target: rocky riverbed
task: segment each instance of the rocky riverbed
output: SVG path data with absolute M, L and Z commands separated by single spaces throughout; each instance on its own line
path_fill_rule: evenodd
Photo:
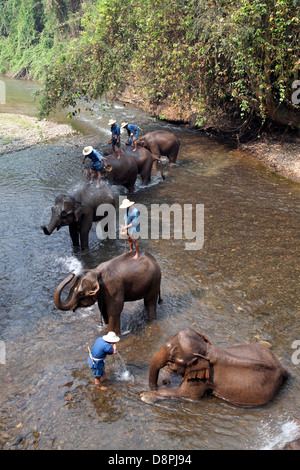
M 0 155 L 7 154 L 33 146 L 44 143 L 64 137 L 70 136 L 76 133 L 69 124 L 59 124 L 46 119 L 38 120 L 37 118 L 24 115 L 4 113 L 0 115 Z M 258 140 L 243 144 L 239 147 L 247 153 L 248 152 L 273 172 L 285 177 L 296 182 L 300 182 L 300 137 L 289 138 L 269 136 L 259 141 Z
M 300 182 L 300 138 L 294 137 L 293 139 L 289 138 L 279 140 L 274 138 L 269 137 L 261 141 L 250 142 L 242 145 L 241 148 L 251 153 L 259 161 L 273 172 L 285 177 L 296 182 Z

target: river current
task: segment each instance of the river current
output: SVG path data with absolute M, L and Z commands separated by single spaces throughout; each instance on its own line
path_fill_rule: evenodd
M 196 131 L 153 119 L 142 111 L 115 103 L 109 108 L 95 102 L 93 115 L 85 111 L 72 123 L 82 134 L 0 157 L 1 236 L 0 307 L 1 385 L 0 408 L 0 442 L 3 449 L 100 449 L 115 450 L 136 449 L 163 450 L 280 449 L 300 431 L 295 421 L 299 417 L 300 367 L 294 344 L 300 342 L 299 247 L 300 186 L 267 170 L 246 153 L 216 143 Z M 158 306 L 157 319 L 150 324 L 146 320 L 142 302 L 126 303 L 121 319 L 122 338 L 116 356 L 107 358 L 107 372 L 110 378 L 105 392 L 95 389 L 87 360 L 87 349 L 102 332 L 97 306 L 66 312 L 58 311 L 53 302 L 55 287 L 72 271 L 93 267 L 124 252 L 124 240 L 98 240 L 95 223 L 90 235 L 90 249 L 86 252 L 74 252 L 66 227 L 46 238 L 39 226 L 49 223 L 52 204 L 57 194 L 71 191 L 81 183 L 82 147 L 91 143 L 101 149 L 110 137 L 108 121 L 111 117 L 139 124 L 143 131 L 166 129 L 177 135 L 182 144 L 177 163 L 172 169 L 164 159 L 165 182 L 154 169 L 151 185 L 143 188 L 138 180 L 132 199 L 149 207 L 153 204 L 204 204 L 204 244 L 200 250 L 185 250 L 185 239 L 140 240 L 141 249 L 152 253 L 162 269 L 162 303 Z M 186 327 L 195 328 L 220 347 L 250 342 L 268 341 L 291 375 L 273 401 L 263 407 L 252 409 L 239 408 L 216 398 L 207 397 L 198 402 L 167 400 L 150 406 L 141 401 L 139 393 L 148 390 L 148 374 L 151 357 L 169 336 Z M 1 106 L 1 112 L 37 113 L 32 95 L 39 85 L 6 79 L 7 103 Z M 117 198 L 127 194 L 123 187 L 112 187 Z M 62 113 L 56 119 L 63 121 Z

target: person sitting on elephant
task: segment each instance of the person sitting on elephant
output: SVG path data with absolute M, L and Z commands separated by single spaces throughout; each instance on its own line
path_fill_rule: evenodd
M 125 225 L 122 225 L 120 235 L 127 235 L 128 240 L 130 248 L 130 252 L 133 251 L 133 244 L 135 245 L 136 253 L 133 257 L 133 259 L 137 259 L 139 256 L 139 245 L 138 240 L 140 228 L 139 225 L 139 212 L 135 206 L 134 208 L 134 202 L 124 198 L 120 207 L 122 209 L 126 209 L 126 213 L 124 219 Z
M 90 183 L 92 184 L 93 183 L 94 173 L 97 172 L 98 180 L 97 188 L 101 187 L 100 186 L 101 180 L 101 175 L 105 168 L 103 156 L 96 150 L 91 146 L 88 146 L 83 149 L 83 153 L 84 157 L 82 162 L 83 164 L 85 163 L 85 159 L 88 158 L 92 161 L 91 168 L 91 179 Z
M 108 334 L 98 338 L 95 342 L 91 350 L 89 350 L 88 363 L 90 367 L 94 377 L 94 382 L 97 388 L 105 391 L 106 387 L 101 386 L 101 383 L 107 380 L 105 369 L 105 363 L 106 355 L 109 354 L 109 355 L 116 354 L 117 349 L 116 344 L 120 339 L 112 330 Z
M 111 127 L 112 138 L 111 140 L 113 153 L 115 156 L 115 147 L 118 147 L 118 160 L 121 156 L 121 146 L 120 127 L 116 124 L 116 120 L 111 119 L 108 123 Z
M 132 151 L 136 151 L 137 149 L 137 140 L 139 136 L 140 132 L 140 128 L 137 125 L 133 124 L 129 124 L 125 122 L 124 121 L 121 125 L 121 129 L 125 128 L 126 130 L 127 128 L 128 138 L 125 144 L 134 145 L 134 150 Z

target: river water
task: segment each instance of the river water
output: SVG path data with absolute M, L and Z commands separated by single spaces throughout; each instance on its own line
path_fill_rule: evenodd
M 299 417 L 300 367 L 293 358 L 293 343 L 300 340 L 299 309 L 299 220 L 300 186 L 270 173 L 247 154 L 212 141 L 195 131 L 162 122 L 153 122 L 152 118 L 141 111 L 118 104 L 105 108 L 96 102 L 93 115 L 85 111 L 72 125 L 85 134 L 0 157 L 1 237 L 0 307 L 1 385 L 0 438 L 2 449 L 96 449 L 119 450 L 127 449 L 184 450 L 207 449 L 279 449 L 299 431 L 295 421 Z M 90 236 L 90 250 L 85 253 L 74 253 L 66 227 L 46 238 L 39 226 L 49 222 L 51 207 L 57 194 L 70 191 L 80 184 L 82 147 L 89 143 L 102 147 L 109 138 L 108 120 L 113 116 L 119 121 L 138 122 L 144 131 L 163 128 L 175 133 L 182 142 L 178 162 L 172 169 L 164 162 L 166 178 L 164 183 L 154 169 L 152 183 L 146 188 L 137 183 L 133 200 L 148 206 L 155 203 L 204 204 L 204 245 L 199 251 L 185 250 L 185 240 L 141 240 L 141 249 L 151 252 L 161 266 L 163 303 L 158 306 L 157 319 L 151 323 L 146 322 L 142 302 L 126 303 L 121 319 L 122 339 L 118 346 L 118 355 L 107 359 L 107 372 L 110 378 L 105 392 L 95 389 L 87 360 L 87 349 L 102 332 L 97 306 L 70 312 L 59 312 L 52 301 L 55 288 L 71 271 L 93 267 L 124 252 L 124 240 L 98 240 L 94 226 Z M 148 389 L 148 373 L 151 356 L 167 338 L 185 327 L 196 328 L 221 347 L 248 342 L 268 341 L 291 375 L 274 400 L 266 406 L 253 409 L 240 408 L 209 396 L 198 402 L 165 400 L 150 406 L 141 401 L 140 393 Z M 0 111 L 36 114 L 36 107 L 32 95 L 39 85 L 7 79 L 7 101 Z M 127 194 L 123 188 L 113 187 L 116 197 Z M 56 119 L 64 120 L 61 113 Z

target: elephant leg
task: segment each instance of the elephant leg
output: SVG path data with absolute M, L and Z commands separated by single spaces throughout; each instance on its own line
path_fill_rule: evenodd
M 150 321 L 154 321 L 152 320 L 156 319 L 156 308 L 158 299 L 158 295 L 159 295 L 156 289 L 155 289 L 154 293 L 153 291 L 147 294 L 144 298 L 144 305 L 148 313 L 148 317 Z
M 77 248 L 80 246 L 79 240 L 79 236 L 78 225 L 75 223 L 69 225 L 69 230 L 70 236 L 72 240 L 73 246 Z
M 142 170 L 140 176 L 141 174 L 142 181 L 142 185 L 147 185 L 150 183 L 151 179 L 152 161 L 149 161 L 149 164 L 147 161 L 147 163 Z
M 176 148 L 175 148 L 171 150 L 168 155 L 170 165 L 173 166 L 176 162 L 177 157 L 178 153 L 178 149 Z
M 118 335 L 120 335 L 120 318 L 124 305 L 124 300 L 119 299 L 119 300 L 114 299 L 110 298 L 106 303 L 108 322 L 108 329 L 109 331 L 113 331 Z
M 80 227 L 80 235 L 81 249 L 84 250 L 88 249 L 88 247 L 89 233 L 92 226 L 92 217 L 90 216 L 84 216 L 81 218 Z

